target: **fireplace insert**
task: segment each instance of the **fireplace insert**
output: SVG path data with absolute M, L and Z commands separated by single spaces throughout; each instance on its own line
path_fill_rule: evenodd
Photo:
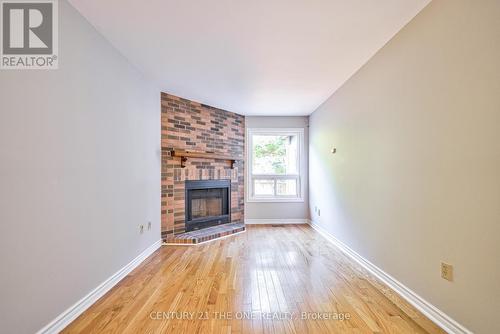
M 185 220 L 186 232 L 226 223 L 230 223 L 230 200 L 231 196 L 230 185 L 230 180 L 187 180 L 185 183 Z

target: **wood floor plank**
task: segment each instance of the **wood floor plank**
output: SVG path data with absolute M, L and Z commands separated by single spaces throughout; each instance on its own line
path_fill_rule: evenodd
M 66 328 L 62 333 L 253 333 L 419 333 L 444 334 L 442 330 L 390 289 L 306 225 L 290 225 L 278 226 L 248 226 L 245 233 L 195 246 L 163 246 L 116 286 Z M 318 319 L 319 314 L 329 318 Z

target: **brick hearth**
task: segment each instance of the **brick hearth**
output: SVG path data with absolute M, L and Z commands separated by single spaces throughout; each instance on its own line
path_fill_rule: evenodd
M 168 244 L 196 244 L 204 242 L 211 240 L 245 231 L 245 227 L 244 223 L 238 222 L 240 223 L 232 223 L 209 227 L 204 229 L 182 233 L 177 235 L 170 234 L 165 241 Z

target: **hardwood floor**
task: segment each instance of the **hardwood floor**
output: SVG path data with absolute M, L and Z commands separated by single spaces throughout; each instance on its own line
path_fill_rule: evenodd
M 247 232 L 216 241 L 196 246 L 163 246 L 121 282 L 65 329 L 64 333 L 300 333 L 445 333 L 398 296 L 367 273 L 307 225 L 263 226 L 248 226 Z M 301 319 L 303 313 L 311 319 L 306 320 Z M 320 315 L 328 319 L 312 319 Z

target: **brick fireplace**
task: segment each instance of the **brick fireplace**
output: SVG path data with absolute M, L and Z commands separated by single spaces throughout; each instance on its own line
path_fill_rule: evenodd
M 244 211 L 244 137 L 245 121 L 244 116 L 205 105 L 165 93 L 161 93 L 162 177 L 161 200 L 162 238 L 166 240 L 174 238 L 191 230 L 186 224 L 188 217 L 188 225 L 192 226 L 186 211 L 193 202 L 187 203 L 186 199 L 187 189 L 193 186 L 193 181 L 210 180 L 225 182 L 229 185 L 228 204 L 228 220 L 222 220 L 224 215 L 222 211 L 220 215 L 216 214 L 214 210 L 225 209 L 217 207 L 214 200 L 202 202 L 194 201 L 198 214 L 195 219 L 199 219 L 202 212 L 213 218 L 211 223 L 199 225 L 203 228 L 209 226 L 220 225 L 214 228 L 223 231 L 228 231 L 229 223 L 243 223 Z M 186 159 L 177 155 L 178 151 L 209 153 L 210 158 L 190 157 Z M 217 157 L 229 156 L 239 158 L 233 161 Z M 217 215 L 221 219 L 214 219 Z M 202 191 L 196 196 L 200 197 Z

